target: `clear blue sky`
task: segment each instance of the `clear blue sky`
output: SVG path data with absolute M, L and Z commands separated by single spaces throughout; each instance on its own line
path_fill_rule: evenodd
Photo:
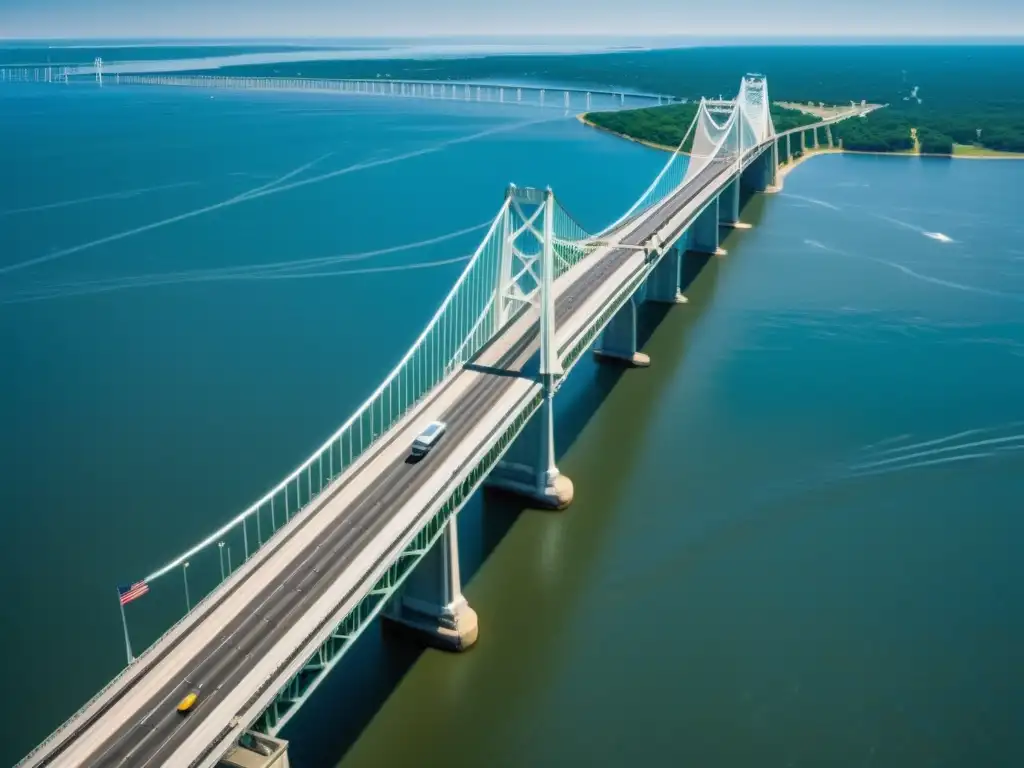
M 850 0 L 846 2 L 806 0 L 507 0 L 0 0 L 0 37 L 323 37 L 378 36 L 571 34 L 761 36 L 882 36 L 1024 36 L 1024 0 Z

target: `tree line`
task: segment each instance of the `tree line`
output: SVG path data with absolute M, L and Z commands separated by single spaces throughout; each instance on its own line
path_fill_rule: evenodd
M 733 46 L 565 55 L 512 55 L 459 59 L 306 61 L 221 68 L 220 72 L 228 75 L 449 80 L 485 80 L 554 81 L 586 87 L 627 88 L 697 100 L 702 96 L 734 96 L 743 73 L 755 70 L 768 76 L 770 100 L 840 104 L 864 101 L 889 105 L 865 118 L 841 122 L 835 132 L 842 135 L 845 148 L 875 151 L 898 151 L 911 142 L 909 128 L 916 127 L 922 151 L 951 152 L 953 144 L 973 144 L 1002 151 L 1024 151 L 1024 79 L 1006 75 L 1024 71 L 1024 46 L 974 45 L 948 46 L 864 46 Z M 645 138 L 671 145 L 674 134 L 663 121 L 651 119 L 644 122 Z M 667 113 L 689 125 L 687 109 Z
M 622 135 L 672 148 L 678 147 L 698 110 L 698 102 L 609 112 L 594 112 L 584 115 L 588 121 L 601 128 Z M 785 108 L 773 104 L 770 108 L 772 119 L 777 131 L 781 131 L 818 122 L 817 118 L 797 110 Z M 690 152 L 693 142 L 694 130 L 687 138 L 682 148 L 684 152 Z

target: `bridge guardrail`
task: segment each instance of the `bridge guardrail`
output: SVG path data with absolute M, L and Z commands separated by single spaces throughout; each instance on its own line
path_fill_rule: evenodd
M 453 359 L 468 358 L 489 338 L 491 329 L 480 324 L 491 308 L 491 302 L 458 293 L 472 280 L 481 277 L 485 285 L 494 285 L 497 276 L 487 271 L 481 276 L 473 273 L 484 260 L 484 255 L 502 246 L 503 237 L 498 237 L 511 203 L 506 200 L 478 248 L 431 320 L 406 354 L 367 400 L 320 448 L 259 500 L 197 545 L 146 577 L 147 582 L 160 578 L 253 517 L 269 506 L 272 516 L 277 499 L 283 500 L 286 517 L 292 512 L 290 501 L 295 498 L 294 513 L 304 509 L 340 474 L 349 467 L 399 419 L 450 372 Z M 144 652 L 114 677 L 69 719 L 56 729 L 17 765 L 23 765 L 63 735 L 78 718 L 138 667 L 146 657 Z M 605 233 L 623 225 L 646 200 L 651 200 L 666 180 L 684 142 L 697 123 L 696 116 L 683 140 L 652 183 L 623 217 L 605 229 Z M 740 106 L 720 129 L 725 134 L 714 145 L 713 157 L 723 150 L 736 120 L 749 119 L 746 106 L 739 100 Z M 156 641 L 155 645 L 180 628 L 183 623 L 217 594 L 216 590 L 206 595 Z M 857 108 L 810 126 L 802 126 L 776 135 L 767 116 L 767 126 L 772 138 L 838 121 L 857 113 Z M 313 465 L 318 470 L 317 491 L 313 490 Z M 565 242 L 578 242 L 574 229 Z M 485 298 L 487 293 L 474 284 L 473 289 Z M 325 456 L 329 465 L 325 483 L 324 464 Z M 306 486 L 305 502 L 302 494 L 303 474 Z M 744 142 L 739 130 L 739 150 Z M 454 320 L 445 314 L 454 309 Z M 376 408 L 380 419 L 374 419 Z M 345 438 L 349 441 L 346 455 Z M 416 358 L 424 350 L 424 357 Z

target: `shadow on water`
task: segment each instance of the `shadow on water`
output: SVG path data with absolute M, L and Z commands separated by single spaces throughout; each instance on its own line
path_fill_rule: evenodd
M 290 742 L 291 764 L 297 768 L 316 768 L 339 763 L 419 659 L 426 651 L 404 634 L 381 631 L 377 621 L 366 631 L 281 735 Z M 666 319 L 664 331 L 673 335 L 657 344 L 659 356 L 649 369 L 633 373 L 647 378 L 645 397 L 632 406 L 627 430 L 613 436 L 599 428 L 598 443 L 614 437 L 619 449 L 614 452 L 615 469 L 609 468 L 601 493 L 617 493 L 629 469 L 622 470 L 636 452 L 631 449 L 644 432 L 646 422 L 653 416 L 660 391 L 671 379 L 685 356 L 686 339 L 712 300 L 719 266 L 706 255 L 686 254 L 682 269 L 682 284 L 690 303 L 681 307 L 642 302 L 638 316 L 638 346 L 646 346 Z M 521 515 L 532 508 L 518 498 L 486 488 L 475 494 L 459 514 L 460 568 L 464 587 L 508 534 Z M 559 462 L 577 442 L 588 424 L 629 370 L 615 365 L 597 365 L 589 354 L 584 355 L 556 398 L 556 443 Z M 571 545 L 574 578 L 580 578 L 591 555 L 599 549 L 601 520 L 592 520 L 585 529 L 591 533 Z M 679 353 L 681 336 L 683 353 Z

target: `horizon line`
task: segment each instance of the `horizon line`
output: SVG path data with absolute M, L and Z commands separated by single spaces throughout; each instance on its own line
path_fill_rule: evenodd
M 1009 34 L 936 33 L 822 34 L 765 35 L 756 33 L 699 34 L 653 32 L 627 35 L 615 33 L 552 33 L 495 35 L 466 33 L 454 34 L 419 34 L 389 35 L 356 33 L 340 36 L 293 35 L 271 36 L 238 36 L 205 34 L 159 37 L 137 36 L 58 35 L 54 36 L 8 37 L 0 35 L 0 41 L 7 42 L 91 41 L 117 42 L 122 41 L 172 42 L 201 41 L 247 42 L 256 41 L 325 41 L 360 40 L 449 40 L 464 39 L 471 40 L 556 39 L 560 40 L 605 38 L 622 40 L 625 46 L 630 39 L 723 40 L 733 39 L 750 40 L 784 39 L 813 41 L 828 40 L 947 40 L 951 41 L 998 40 L 1024 42 L 1024 32 Z

